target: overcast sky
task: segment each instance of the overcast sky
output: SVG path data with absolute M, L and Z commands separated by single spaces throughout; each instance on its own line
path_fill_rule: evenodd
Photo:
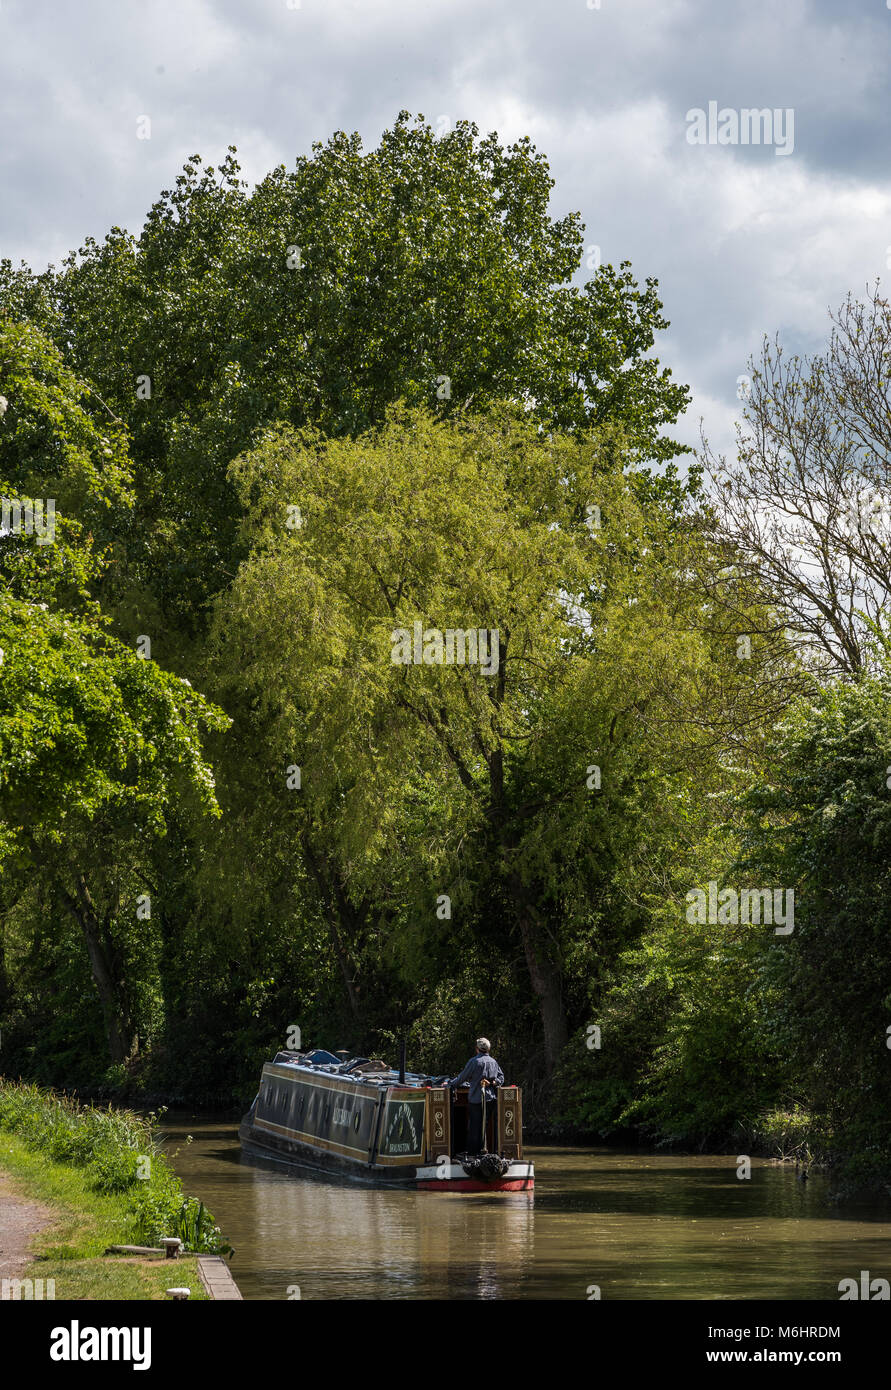
M 193 152 L 214 165 L 232 143 L 251 182 L 339 129 L 356 130 L 372 146 L 402 107 L 439 125 L 467 117 L 507 142 L 527 133 L 549 159 L 555 182 L 551 213 L 581 210 L 588 242 L 608 261 L 631 260 L 637 278 L 657 277 L 671 326 L 659 342 L 659 355 L 694 392 L 679 437 L 696 442 L 700 415 L 718 447 L 732 447 L 737 381 L 763 334 L 779 331 L 790 348 L 813 352 L 826 341 L 828 308 L 888 272 L 891 261 L 891 7 L 877 0 L 598 0 L 495 0 L 0 0 L 0 254 L 40 268 L 116 224 L 137 232 L 148 207 Z M 791 111 L 774 144 L 691 144 L 687 112 L 712 102 L 717 109 Z M 151 116 L 151 140 L 136 139 L 138 118 Z

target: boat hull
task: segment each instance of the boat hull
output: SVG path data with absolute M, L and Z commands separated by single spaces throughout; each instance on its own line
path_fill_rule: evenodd
M 534 1165 L 526 1160 L 512 1161 L 506 1174 L 499 1178 L 484 1180 L 468 1176 L 461 1164 L 456 1162 L 387 1168 L 372 1164 L 359 1165 L 355 1161 L 333 1153 L 320 1150 L 305 1142 L 260 1132 L 251 1125 L 252 1111 L 242 1119 L 239 1134 L 243 1151 L 248 1154 L 343 1178 L 366 1185 L 396 1187 L 443 1193 L 486 1194 L 529 1192 L 534 1191 Z

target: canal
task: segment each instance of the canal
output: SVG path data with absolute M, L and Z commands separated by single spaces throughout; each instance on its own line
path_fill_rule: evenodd
M 536 1170 L 536 1194 L 493 1197 L 375 1189 L 241 1157 L 235 1122 L 221 1123 L 167 1114 L 164 1144 L 187 1191 L 205 1201 L 236 1250 L 231 1268 L 245 1299 L 588 1299 L 598 1287 L 602 1299 L 838 1299 L 838 1282 L 868 1269 L 873 1277 L 891 1277 L 891 1224 L 888 1207 L 837 1208 L 828 1202 L 826 1180 L 818 1174 L 801 1184 L 792 1169 L 754 1159 L 750 1179 L 737 1178 L 736 1156 L 689 1156 L 620 1152 L 604 1148 L 529 1148 Z

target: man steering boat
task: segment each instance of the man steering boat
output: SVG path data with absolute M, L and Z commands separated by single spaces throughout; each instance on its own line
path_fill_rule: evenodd
M 450 1089 L 469 1082 L 467 1154 L 478 1155 L 483 1149 L 483 1126 L 484 1098 L 493 1101 L 497 1098 L 486 1089 L 489 1085 L 500 1086 L 504 1084 L 504 1075 L 498 1063 L 491 1055 L 491 1044 L 487 1038 L 481 1037 L 475 1040 L 476 1051 L 458 1076 L 445 1083 Z

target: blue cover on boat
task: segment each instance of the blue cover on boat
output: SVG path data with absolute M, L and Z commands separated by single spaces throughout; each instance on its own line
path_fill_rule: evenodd
M 327 1051 L 323 1049 L 317 1049 L 305 1055 L 305 1060 L 316 1065 L 325 1065 L 329 1064 L 340 1065 L 341 1059 Z

